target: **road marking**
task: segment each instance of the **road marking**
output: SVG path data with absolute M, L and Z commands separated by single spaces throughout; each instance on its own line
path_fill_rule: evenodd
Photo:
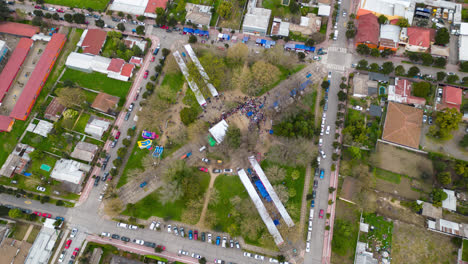
M 327 68 L 333 70 L 340 71 L 344 71 L 345 69 L 346 68 L 342 65 L 331 64 L 327 64 Z
M 28 200 L 24 201 L 25 204 L 31 204 L 32 202 Z
M 331 51 L 337 52 L 346 53 L 347 53 L 347 49 L 346 48 L 338 47 L 332 47 L 334 46 L 328 48 L 329 53 Z

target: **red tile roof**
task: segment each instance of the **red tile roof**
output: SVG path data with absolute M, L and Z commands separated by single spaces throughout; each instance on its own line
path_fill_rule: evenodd
M 13 125 L 14 119 L 8 116 L 6 116 L 0 115 L 0 131 L 7 131 L 7 132 L 11 130 L 11 126 Z
M 161 8 L 166 9 L 167 4 L 168 0 L 149 0 L 145 10 L 145 13 L 156 13 L 156 8 L 161 7 Z
M 121 71 L 123 64 L 124 66 L 125 61 L 123 59 L 117 58 L 113 58 L 107 69 L 109 71 L 111 71 L 119 73 Z
M 457 88 L 449 86 L 445 86 L 444 91 L 444 101 L 447 105 L 448 107 L 455 108 L 458 110 L 460 110 L 460 106 L 462 103 L 462 89 Z
M 420 109 L 406 105 L 393 102 L 389 102 L 388 104 L 386 117 L 382 139 L 388 141 L 418 149 L 421 135 L 422 121 L 423 111 Z
M 36 65 L 29 79 L 9 116 L 20 120 L 24 120 L 26 119 L 46 80 L 66 40 L 66 35 L 57 33 L 52 36 L 52 37 Z
M 83 53 L 87 53 L 90 54 L 97 55 L 100 53 L 102 46 L 103 46 L 107 36 L 107 32 L 99 29 L 88 29 L 88 31 L 85 37 L 81 46 L 83 49 Z
M 136 57 L 132 56 L 130 61 L 129 62 L 136 65 L 141 65 L 143 63 L 143 59 L 139 57 Z
M 64 106 L 58 102 L 57 98 L 53 98 L 53 99 L 46 109 L 44 115 L 44 117 L 48 119 L 53 121 L 57 121 L 60 117 L 62 113 L 65 109 L 65 106 Z
M 360 16 L 358 20 L 358 24 L 357 33 L 355 39 L 356 43 L 368 43 L 378 45 L 379 42 L 380 28 L 377 17 L 374 14 L 370 13 L 365 15 Z
M 6 65 L 0 75 L 0 102 L 1 102 L 11 86 L 19 71 L 33 43 L 32 39 L 26 38 L 21 38 L 18 44 L 13 52 L 10 57 Z
M 131 75 L 135 66 L 135 65 L 128 63 L 126 63 L 123 67 L 121 73 L 122 76 L 131 77 Z
M 399 95 L 403 98 L 401 102 L 409 104 L 414 104 L 425 105 L 426 101 L 424 98 L 413 96 L 411 94 L 411 82 L 405 79 L 399 79 L 396 85 L 395 86 L 395 94 Z
M 15 35 L 29 37 L 31 37 L 37 33 L 39 33 L 40 29 L 39 27 L 26 24 L 11 22 L 3 22 L 5 23 L 0 23 L 0 32 Z
M 408 44 L 422 47 L 429 48 L 431 44 L 431 42 L 434 42 L 435 38 L 435 30 L 433 29 L 426 28 L 412 27 L 407 28 Z

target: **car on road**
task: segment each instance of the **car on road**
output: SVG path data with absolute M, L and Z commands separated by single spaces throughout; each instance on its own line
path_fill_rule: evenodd
M 47 191 L 46 190 L 46 188 L 41 186 L 37 186 L 36 190 L 43 192 Z
M 133 243 L 140 245 L 144 245 L 144 241 L 139 239 L 135 239 L 134 238 Z
M 332 72 L 330 72 L 332 71 L 328 72 L 328 79 L 331 79 L 332 77 Z
M 205 167 L 199 167 L 198 169 L 203 172 L 208 172 L 208 169 Z
M 327 126 L 326 130 L 326 134 L 329 135 L 330 133 L 330 126 Z
M 277 259 L 271 258 L 269 260 L 270 263 L 279 263 L 279 261 Z
M 210 232 L 207 236 L 208 236 L 208 240 L 207 241 L 208 243 L 212 243 L 212 236 Z
M 326 155 L 324 151 L 322 149 L 320 152 L 321 154 L 323 159 L 326 159 Z
M 149 70 L 146 70 L 143 77 L 145 79 L 147 79 L 149 74 Z
M 323 218 L 324 214 L 324 210 L 322 208 L 319 213 L 319 218 Z
M 306 245 L 306 252 L 310 252 L 310 242 L 307 242 Z
M 55 11 L 59 13 L 64 13 L 64 10 L 60 8 Z
M 120 130 L 119 132 L 118 130 L 115 136 L 115 139 L 119 139 L 121 134 Z
M 129 117 L 130 119 L 131 112 L 127 112 L 127 114 L 125 116 L 124 120 L 127 121 L 128 121 Z
M 441 97 L 442 97 L 443 93 L 443 89 L 442 88 L 438 88 L 438 96 Z
M 318 180 L 314 180 L 314 188 L 315 190 L 318 186 Z
M 101 235 L 103 237 L 111 237 L 111 234 L 107 232 L 102 232 Z
M 320 169 L 320 179 L 323 179 L 324 177 L 324 169 Z
M 43 8 L 39 5 L 35 5 L 34 8 L 37 9 L 41 9 Z
M 112 234 L 111 238 L 112 236 L 112 239 L 120 239 L 120 236 L 116 234 Z
M 323 146 L 323 138 L 320 138 L 319 141 L 319 145 L 320 147 Z
M 79 250 L 79 248 L 75 248 L 72 254 L 71 258 L 74 259 L 75 259 L 78 254 Z
M 220 173 L 223 171 L 219 169 L 213 169 L 212 172 L 215 173 Z
M 72 240 L 70 239 L 68 240 L 67 240 L 64 248 L 67 249 L 69 248 L 72 242 Z
M 220 245 L 221 238 L 219 237 L 221 236 L 217 236 L 216 239 L 216 245 Z
M 197 259 L 201 259 L 202 258 L 199 254 L 195 253 L 193 253 L 192 252 L 191 257 Z
M 144 247 L 145 246 L 153 248 L 156 248 L 156 243 L 150 242 L 145 241 L 144 243 Z
M 203 163 L 204 162 L 208 164 L 210 163 L 210 160 L 206 158 L 203 158 L 201 159 Z
M 140 188 L 142 188 L 146 186 L 147 184 L 147 182 L 145 181 L 140 184 Z
M 196 229 L 194 232 L 194 240 L 198 240 L 198 232 Z
M 156 61 L 155 60 L 155 56 L 152 56 L 151 61 L 152 62 Z
M 118 140 L 114 140 L 113 142 L 112 140 L 111 147 L 111 148 L 115 148 L 115 147 L 117 144 Z
M 205 232 L 202 232 L 201 234 L 201 238 L 202 242 L 205 242 L 206 238 Z
M 172 232 L 171 225 L 168 225 L 167 228 L 168 233 L 171 233 Z
M 73 228 L 71 232 L 70 237 L 74 238 L 76 235 L 78 231 L 78 229 L 77 228 Z
M 129 225 L 129 229 L 133 230 L 137 230 L 138 228 L 138 226 L 134 225 Z
M 455 73 L 451 72 L 447 72 L 447 75 L 451 76 L 449 75 L 455 75 Z
M 254 258 L 258 260 L 262 260 L 263 261 L 264 260 L 264 256 L 256 254 L 254 257 Z
M 63 261 L 65 257 L 65 253 L 67 252 L 63 251 L 62 252 L 59 257 L 58 262 L 61 262 L 59 263 L 63 262 Z
M 132 112 L 134 108 L 134 105 L 136 104 L 132 103 L 129 105 L 128 112 Z
M 422 122 L 425 123 L 427 122 L 427 115 L 423 115 L 423 117 Z
M 179 249 L 178 254 L 181 255 L 189 256 L 189 252 L 188 251 L 180 250 Z
M 109 172 L 105 172 L 101 179 L 103 180 L 101 181 L 106 181 L 108 176 L 109 176 Z
M 123 236 L 122 235 L 121 240 L 125 242 L 129 242 L 130 240 L 130 238 Z
M 247 257 L 252 258 L 253 257 L 251 253 L 249 252 L 244 252 L 244 256 Z
M 315 206 L 315 200 L 312 200 L 311 203 L 311 208 L 314 208 Z

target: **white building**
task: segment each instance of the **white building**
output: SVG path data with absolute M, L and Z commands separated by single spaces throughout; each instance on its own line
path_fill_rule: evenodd
M 190 3 L 186 3 L 185 9 L 186 11 L 186 18 L 185 16 L 186 21 L 189 21 L 194 24 L 200 27 L 203 26 L 209 26 L 211 20 L 212 14 L 211 10 L 213 7 L 211 6 L 201 5 Z
M 271 9 L 257 8 L 256 6 L 257 0 L 251 0 L 249 4 L 248 3 L 248 8 L 247 12 L 244 17 L 244 20 L 242 29 L 244 33 L 257 34 L 255 35 L 266 36 L 271 14 Z
M 455 212 L 456 211 L 457 203 L 457 199 L 455 195 L 455 191 L 446 189 L 443 189 L 443 190 L 447 195 L 447 200 L 446 198 L 443 202 L 442 200 L 442 208 Z
M 108 68 L 111 62 L 111 59 L 106 57 L 90 55 L 76 52 L 71 52 L 66 61 L 65 65 L 72 69 L 90 73 L 94 71 L 99 72 L 104 74 L 108 74 Z
M 76 184 L 81 184 L 87 172 L 91 171 L 91 166 L 74 160 L 62 159 L 57 161 L 50 175 L 53 178 L 60 181 L 65 181 L 70 182 Z
M 273 22 L 270 34 L 271 36 L 288 37 L 289 35 L 289 30 L 290 24 L 291 23 L 282 21 L 281 18 L 274 17 Z
M 85 128 L 85 133 L 89 134 L 94 137 L 97 138 L 101 138 L 103 134 L 107 131 L 110 126 L 110 122 L 103 120 L 95 118 L 97 117 L 92 116 L 89 120 Z
M 328 17 L 330 15 L 331 9 L 330 5 L 319 4 L 318 7 L 319 8 L 318 11 L 318 16 L 324 16 Z
M 468 61 L 468 23 L 461 23 L 460 26 L 459 46 L 459 60 L 462 61 Z
M 52 219 L 46 219 L 42 228 L 41 229 L 29 251 L 28 255 L 24 263 L 27 264 L 40 264 L 49 263 L 49 260 L 53 252 L 55 243 L 57 242 L 59 232 L 56 232 L 55 227 L 54 229 L 54 224 L 56 220 Z
M 0 63 L 2 63 L 2 60 L 5 64 L 6 63 L 6 59 L 4 62 L 3 59 L 5 58 L 9 49 L 5 41 L 0 40 Z
M 113 11 L 119 12 L 119 11 L 130 14 L 137 15 L 143 15 L 145 12 L 146 7 L 148 3 L 148 0 L 114 0 L 110 6 L 109 9 Z

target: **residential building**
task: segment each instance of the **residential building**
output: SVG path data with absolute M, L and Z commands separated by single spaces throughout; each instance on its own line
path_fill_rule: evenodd
M 377 259 L 373 257 L 373 253 L 369 251 L 367 251 L 367 244 L 362 242 L 359 242 L 358 240 L 356 247 L 355 260 L 354 264 L 378 264 L 379 262 Z
M 47 137 L 50 132 L 51 132 L 53 128 L 53 124 L 44 120 L 38 120 L 40 121 L 36 124 L 32 122 L 30 123 L 26 129 L 26 131 L 27 131 L 40 135 L 44 137 Z
M 205 26 L 209 26 L 211 20 L 212 14 L 211 10 L 213 7 L 211 6 L 201 5 L 190 3 L 186 3 L 185 10 L 186 10 L 186 14 L 185 19 L 195 25 L 199 27 Z
M 388 90 L 388 100 L 391 101 L 399 103 L 410 104 L 420 107 L 424 106 L 426 104 L 426 100 L 424 98 L 413 96 L 411 94 L 412 88 L 411 83 L 409 80 L 396 78 L 395 81 L 395 85 L 389 85 Z
M 141 51 L 145 51 L 145 46 L 146 48 L 147 41 L 142 38 L 138 37 L 128 36 L 123 39 L 123 40 L 126 46 L 131 49 L 135 45 L 139 47 Z
M 115 78 L 124 81 L 128 81 L 133 75 L 133 71 L 135 67 L 135 65 L 129 63 L 125 63 L 125 64 L 122 68 L 122 70 L 120 74 L 120 78 Z
M 294 32 L 298 32 L 302 34 L 303 35 L 311 35 L 316 32 L 320 31 L 321 24 L 322 22 L 322 18 L 312 13 L 309 13 L 305 16 L 301 16 L 300 20 L 300 24 L 290 23 L 289 24 L 289 31 Z
M 74 160 L 66 159 L 63 158 L 57 161 L 50 175 L 53 178 L 59 181 L 64 181 L 79 185 L 82 183 L 87 173 L 91 170 L 91 166 Z
M 272 36 L 284 37 L 288 37 L 289 35 L 289 31 L 290 23 L 288 22 L 284 22 L 279 18 L 275 17 L 273 20 L 273 22 L 270 34 Z
M 446 108 L 453 108 L 460 112 L 460 108 L 462 103 L 462 98 L 463 94 L 462 89 L 450 86 L 445 86 L 443 89 L 443 93 L 442 104 L 437 104 L 437 109 L 440 110 Z
M 103 30 L 99 29 L 86 29 L 83 33 L 82 37 L 84 41 L 77 43 L 81 45 L 79 45 L 82 49 L 84 54 L 86 54 L 99 55 L 105 43 L 107 36 L 107 32 Z
M 395 51 L 398 49 L 400 33 L 401 28 L 398 26 L 389 24 L 385 24 L 380 26 L 379 50 L 389 49 Z
M 433 220 L 442 218 L 442 208 L 434 206 L 433 204 L 419 200 L 417 200 L 418 205 L 419 204 L 422 204 L 422 210 L 421 215 L 433 219 Z
M 9 22 L 4 22 L 0 23 L 0 33 L 10 34 L 13 35 L 31 38 L 32 37 L 36 34 L 40 32 L 40 27 L 21 23 Z
M 435 221 L 427 218 L 426 223 L 429 230 L 448 235 L 458 237 L 464 238 L 468 238 L 468 225 L 466 224 L 461 224 L 454 222 L 442 219 L 436 219 Z
M 369 77 L 368 75 L 358 74 L 353 77 L 353 96 L 356 97 L 364 97 L 368 96 L 368 85 Z
M 91 116 L 85 128 L 85 133 L 89 134 L 94 137 L 97 138 L 101 138 L 103 134 L 107 131 L 110 126 L 110 122 L 106 120 L 99 119 L 95 116 Z
M 93 108 L 103 112 L 107 113 L 117 108 L 119 100 L 119 97 L 114 96 L 104 93 L 100 92 L 96 97 L 94 101 L 91 106 Z
M 367 45 L 370 48 L 377 48 L 379 44 L 379 38 L 380 32 L 379 34 L 380 25 L 377 18 L 374 14 L 371 13 L 360 16 L 357 22 L 357 32 L 355 38 L 355 42 L 356 46 L 363 44 Z
M 358 18 L 364 15 L 371 13 L 377 16 L 384 15 L 390 20 L 402 18 L 408 19 L 409 23 L 412 24 L 415 9 L 414 4 L 411 0 L 361 0 L 358 8 L 357 15 Z
M 75 147 L 74 151 L 71 153 L 71 157 L 81 160 L 89 162 L 91 162 L 94 158 L 98 150 L 98 146 L 93 144 L 82 141 L 80 141 Z
M 18 143 L 12 152 L 7 158 L 7 159 L 4 163 L 0 169 L 0 176 L 8 177 L 12 177 L 16 174 L 21 174 L 25 172 L 29 163 L 31 159 L 28 154 L 34 151 L 34 148 L 25 144 Z
M 129 63 L 134 64 L 136 66 L 141 67 L 143 63 L 143 58 L 134 56 L 133 55 L 129 61 Z
M 388 103 L 386 118 L 383 131 L 382 140 L 399 145 L 415 149 L 419 148 L 422 124 L 423 110 L 403 104 L 392 102 Z
M 378 81 L 387 83 L 391 80 L 390 79 L 389 75 L 384 74 L 375 72 L 369 72 L 369 80 L 376 81 Z
M 50 120 L 54 121 L 54 122 L 59 120 L 62 114 L 66 107 L 59 103 L 56 97 L 54 97 L 51 102 L 46 109 L 44 115 L 45 118 Z
M 408 41 L 406 45 L 406 49 L 407 51 L 416 52 L 427 52 L 435 41 L 435 30 L 431 28 L 411 27 L 407 28 L 407 33 Z
M 112 59 L 104 57 L 74 52 L 71 52 L 66 61 L 65 65 L 69 68 L 89 73 L 94 72 L 92 71 L 99 72 L 104 74 L 108 74 L 108 68 L 111 63 Z
M 442 208 L 443 208 L 450 211 L 455 212 L 457 208 L 457 199 L 455 193 L 455 191 L 446 189 L 443 189 L 443 191 L 447 194 L 447 198 L 446 199 L 442 201 Z
M 330 16 L 331 10 L 331 6 L 328 4 L 320 4 L 319 2 L 318 6 L 319 10 L 318 8 L 318 16 L 322 16 L 326 17 Z
M 148 0 L 144 13 L 144 16 L 152 18 L 156 18 L 157 17 L 156 13 L 156 9 L 158 8 L 162 8 L 164 10 L 166 9 L 168 0 Z
M 460 35 L 459 38 L 459 44 L 458 42 L 459 50 L 459 61 L 463 62 L 464 61 L 468 61 L 468 34 L 466 35 Z
M 119 11 L 130 14 L 137 15 L 143 15 L 147 17 L 156 18 L 156 9 L 161 8 L 166 9 L 168 0 L 115 0 L 111 2 L 109 9 L 113 11 L 119 12 Z
M 46 218 L 44 223 L 33 244 L 30 249 L 26 259 L 25 264 L 40 264 L 49 263 L 49 260 L 53 253 L 55 248 L 55 244 L 58 238 L 59 232 L 56 231 L 54 224 L 56 220 L 54 219 L 48 219 Z
M 256 8 L 257 0 L 251 0 L 248 4 L 247 12 L 244 17 L 244 20 L 242 29 L 244 33 L 248 33 L 262 36 L 266 36 L 271 14 L 271 9 L 260 8 Z

